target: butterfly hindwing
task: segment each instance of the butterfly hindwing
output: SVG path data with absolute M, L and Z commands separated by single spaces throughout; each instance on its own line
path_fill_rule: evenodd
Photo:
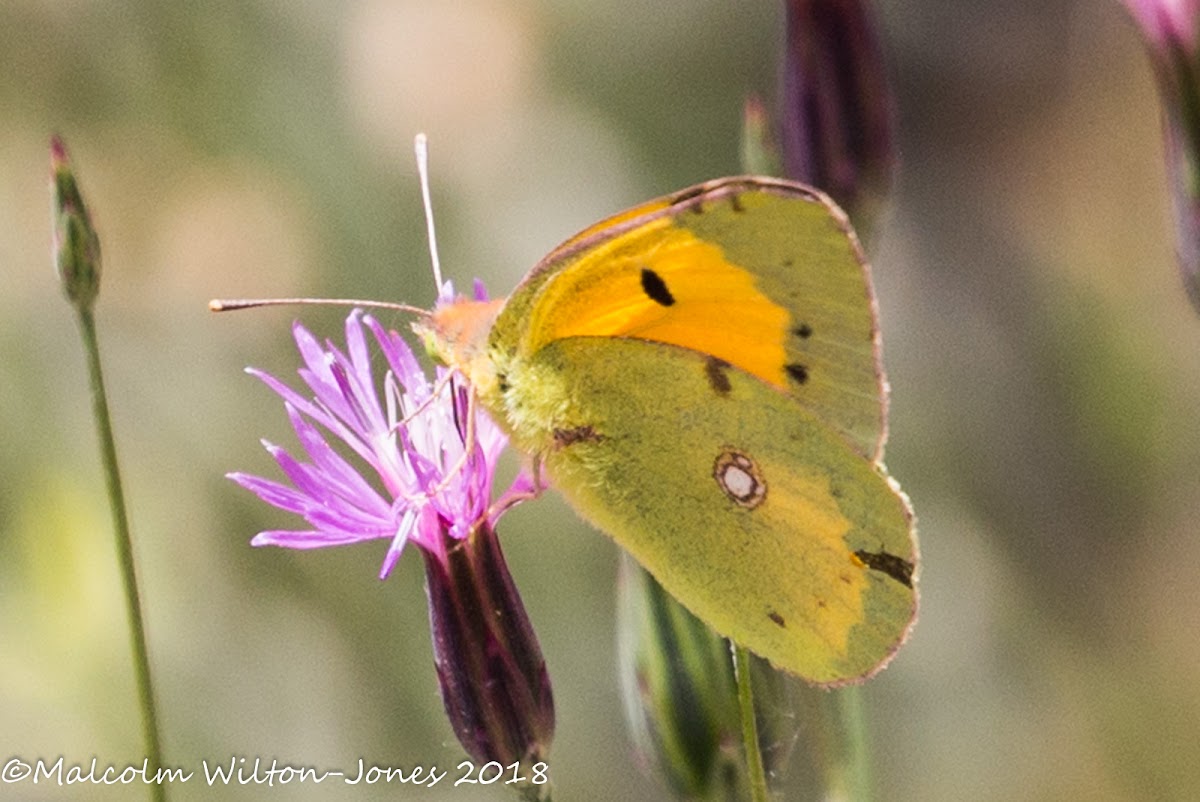
M 542 387 L 563 400 L 550 447 L 540 457 L 556 485 L 589 520 L 615 537 L 674 595 L 710 626 L 775 663 L 814 682 L 832 684 L 870 675 L 892 654 L 904 638 L 916 609 L 912 578 L 915 555 L 908 505 L 884 474 L 793 399 L 741 371 L 677 346 L 622 338 L 568 338 L 544 346 L 531 366 Z M 675 404 L 654 388 L 669 388 L 669 397 L 689 400 Z

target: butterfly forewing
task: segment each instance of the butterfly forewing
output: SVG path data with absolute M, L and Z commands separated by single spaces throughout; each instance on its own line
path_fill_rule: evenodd
M 528 356 L 553 341 L 573 336 L 629 337 L 689 347 L 757 377 L 792 396 L 830 426 L 842 433 L 862 455 L 879 458 L 884 438 L 885 388 L 879 357 L 875 307 L 866 263 L 843 215 L 821 194 L 797 184 L 756 177 L 716 181 L 645 205 L 577 235 L 551 254 L 516 291 L 493 334 Z

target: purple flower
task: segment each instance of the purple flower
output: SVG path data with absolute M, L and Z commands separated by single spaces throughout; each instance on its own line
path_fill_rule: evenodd
M 292 330 L 305 365 L 298 372 L 314 396 L 307 398 L 267 373 L 248 368 L 284 399 L 286 411 L 308 460 L 298 459 L 282 447 L 263 441 L 291 485 L 237 472 L 228 476 L 272 505 L 304 517 L 312 529 L 262 531 L 251 544 L 306 549 L 383 539 L 391 541 L 379 577 L 387 577 L 408 541 L 435 555 L 444 556 L 447 540 L 462 540 L 490 513 L 492 522 L 528 488 L 528 480 L 520 478 L 497 505 L 490 505 L 494 465 L 508 439 L 484 413 L 468 404 L 468 390 L 453 379 L 439 390 L 454 397 L 433 399 L 434 388 L 400 335 L 384 329 L 374 318 L 355 309 L 346 320 L 346 351 L 329 342 L 323 345 L 298 322 Z M 365 327 L 369 329 L 387 365 L 381 392 L 376 390 Z M 373 481 L 368 481 L 350 461 L 329 444 L 331 434 L 372 469 Z M 446 369 L 438 369 L 438 382 L 445 380 Z
M 308 399 L 265 372 L 250 370 L 283 398 L 287 412 L 308 461 L 298 459 L 279 446 L 264 442 L 291 485 L 235 472 L 228 476 L 272 505 L 305 517 L 312 529 L 261 531 L 251 543 L 304 549 L 381 539 L 391 541 L 379 576 L 387 577 L 407 542 L 416 543 L 424 556 L 435 665 L 444 706 L 460 743 L 477 762 L 522 763 L 528 775 L 545 782 L 547 768 L 543 761 L 553 736 L 554 712 L 550 682 L 540 647 L 505 562 L 494 527 L 500 513 L 528 495 L 532 483 L 522 474 L 496 504 L 491 502 L 494 468 L 507 438 L 488 417 L 469 403 L 469 389 L 439 368 L 437 384 L 431 384 L 402 337 L 355 309 L 346 320 L 346 350 L 319 341 L 299 323 L 292 329 L 305 366 L 298 372 L 314 396 Z M 376 389 L 365 324 L 387 363 L 380 394 Z M 371 482 L 327 441 L 331 434 L 371 468 Z M 535 779 L 530 792 L 543 790 Z

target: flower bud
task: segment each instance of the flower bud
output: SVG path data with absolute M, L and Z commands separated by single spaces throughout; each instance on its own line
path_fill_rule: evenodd
M 495 761 L 505 766 L 521 762 L 524 776 L 533 777 L 538 762 L 545 760 L 554 734 L 554 710 L 549 675 L 537 640 L 504 559 L 496 534 L 486 519 L 463 541 L 446 536 L 444 554 L 424 550 L 435 665 L 445 709 L 458 739 L 470 756 L 480 764 Z
M 757 95 L 751 95 L 746 100 L 743 107 L 743 122 L 741 140 L 741 162 L 743 172 L 750 175 L 782 175 L 780 157 L 771 126 L 770 115 L 762 99 Z
M 77 184 L 65 146 L 58 136 L 51 138 L 51 177 L 53 197 L 52 213 L 53 251 L 56 267 L 68 299 L 81 308 L 90 308 L 98 292 L 100 273 L 100 244 Z
M 889 188 L 894 157 L 892 128 L 893 100 L 870 10 L 862 0 L 785 0 L 785 42 L 778 103 L 781 150 L 785 176 L 821 188 L 846 210 L 857 227 L 868 225 Z
M 620 590 L 618 602 L 619 664 L 627 717 L 640 757 L 660 771 L 676 799 L 696 800 L 736 800 L 745 789 L 742 731 L 730 643 L 710 629 L 669 595 L 650 574 L 625 555 L 620 563 Z M 755 656 L 751 671 L 760 744 L 769 779 L 777 782 L 789 757 L 795 729 L 788 679 Z

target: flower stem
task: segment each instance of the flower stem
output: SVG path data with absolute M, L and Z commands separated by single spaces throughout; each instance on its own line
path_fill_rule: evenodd
M 162 766 L 160 742 L 149 661 L 129 527 L 103 379 L 94 319 L 90 306 L 76 305 L 88 366 L 94 415 L 99 435 L 101 456 L 112 513 L 117 552 L 123 579 L 127 612 L 130 626 L 135 672 L 142 715 L 144 752 L 149 764 L 149 770 L 155 772 Z M 150 782 L 151 798 L 159 802 L 167 799 L 165 783 Z
M 748 785 L 752 802 L 769 802 L 768 790 L 758 734 L 757 721 L 751 677 L 751 656 L 745 648 L 735 644 L 733 648 L 738 697 L 746 762 Z
M 871 797 L 871 776 L 866 724 L 861 686 L 850 686 L 833 692 L 830 699 L 836 707 L 836 716 L 844 737 L 844 752 L 841 770 L 847 798 L 859 802 L 868 802 Z

